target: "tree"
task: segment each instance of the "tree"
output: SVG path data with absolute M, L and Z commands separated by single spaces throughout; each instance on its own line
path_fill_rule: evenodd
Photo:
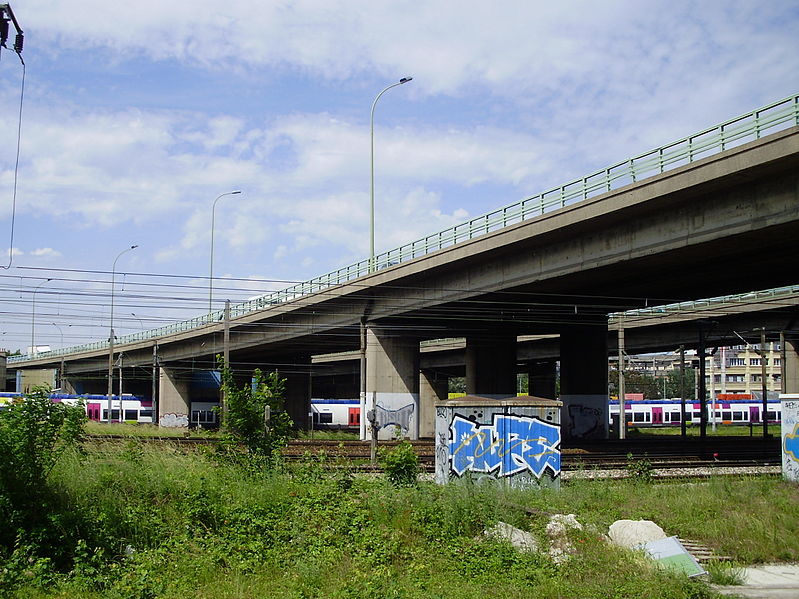
M 673 370 L 668 373 L 666 384 L 666 389 L 667 397 L 680 397 L 682 392 L 681 387 L 681 374 L 680 370 Z M 684 391 L 687 399 L 696 397 L 695 388 L 696 381 L 694 368 L 685 368 L 684 375 Z
M 251 454 L 268 457 L 285 446 L 293 432 L 293 420 L 284 410 L 285 390 L 285 381 L 275 372 L 264 375 L 260 369 L 256 369 L 253 373 L 252 383 L 237 387 L 231 370 L 221 357 L 218 357 L 225 408 L 221 427 L 223 435 L 229 440 L 244 445 Z
M 48 519 L 54 512 L 52 504 L 52 492 L 48 484 L 48 476 L 64 451 L 69 448 L 78 446 L 83 434 L 83 425 L 86 419 L 84 406 L 71 406 L 50 401 L 48 387 L 42 386 L 15 400 L 0 412 L 0 506 L 0 554 L 12 547 L 20 533 L 40 539 L 46 538 L 51 532 L 52 524 Z
M 649 374 L 625 369 L 624 373 L 625 381 L 625 393 L 642 393 L 646 399 L 656 399 L 661 397 L 662 393 L 662 383 L 653 376 Z M 618 395 L 618 370 L 609 370 L 609 388 L 612 394 Z

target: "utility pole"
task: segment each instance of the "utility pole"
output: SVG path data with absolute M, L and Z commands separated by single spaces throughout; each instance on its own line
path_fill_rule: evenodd
M 768 438 L 767 398 L 767 368 L 766 364 L 767 360 L 766 339 L 766 334 L 765 327 L 760 328 L 760 347 L 761 377 L 762 401 L 762 412 L 763 434 L 764 439 Z
M 619 432 L 619 439 L 626 439 L 626 415 L 625 392 L 624 358 L 625 344 L 625 337 L 623 321 L 623 316 L 619 313 L 618 328 L 618 386 L 619 418 L 618 422 Z
M 152 382 L 151 397 L 152 403 L 153 423 L 160 425 L 160 421 L 158 411 L 157 390 L 158 392 L 158 345 L 156 340 L 153 345 L 152 368 Z
M 707 432 L 707 403 L 705 378 L 706 366 L 706 357 L 705 336 L 704 325 L 700 321 L 699 326 L 699 337 L 698 356 L 699 360 L 698 391 L 700 406 L 700 439 L 705 440 Z
M 685 346 L 681 345 L 679 349 L 680 351 L 680 386 L 681 408 L 681 437 L 685 438 L 687 433 L 686 426 L 686 412 L 685 389 Z

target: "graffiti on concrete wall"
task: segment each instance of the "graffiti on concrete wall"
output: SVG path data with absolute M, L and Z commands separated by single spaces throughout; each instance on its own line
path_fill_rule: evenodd
M 495 414 L 492 423 L 481 425 L 455 414 L 451 422 L 449 450 L 452 471 L 461 477 L 465 472 L 494 473 L 500 477 L 508 477 L 526 470 L 539 479 L 547 467 L 556 475 L 560 473 L 560 451 L 561 431 L 559 425 L 548 423 L 536 418 Z
M 159 426 L 167 428 L 187 428 L 189 425 L 188 415 L 184 414 L 170 413 L 165 413 L 159 420 Z
M 593 407 L 581 405 L 569 405 L 568 408 L 569 417 L 570 435 L 576 438 L 588 438 L 593 436 L 602 430 L 602 411 Z
M 783 477 L 790 481 L 799 482 L 799 401 L 787 401 L 783 400 L 781 405 L 782 425 L 782 443 L 783 447 L 782 456 L 782 465 Z
M 414 404 L 411 403 L 398 409 L 392 410 L 377 404 L 375 413 L 378 429 L 379 430 L 386 427 L 393 426 L 399 426 L 406 435 L 409 431 L 411 426 L 411 420 L 414 414 L 415 408 Z

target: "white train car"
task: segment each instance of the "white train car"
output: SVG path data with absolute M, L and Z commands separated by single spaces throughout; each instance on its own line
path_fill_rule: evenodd
M 153 423 L 153 414 L 152 401 L 138 396 L 123 394 L 120 398 L 117 394 L 112 396 L 110 422 L 128 422 Z M 106 395 L 94 394 L 86 394 L 78 395 L 53 392 L 48 397 L 54 402 L 62 402 L 69 405 L 77 405 L 82 402 L 86 409 L 86 414 L 90 421 L 109 422 L 108 398 Z M 0 408 L 24 394 L 13 392 L 0 392 Z
M 658 427 L 681 426 L 681 399 L 659 400 L 625 400 L 625 410 L 628 427 Z M 707 401 L 707 422 L 722 425 L 739 425 L 762 424 L 762 401 L 754 398 L 741 398 L 731 399 L 718 399 L 711 405 L 711 401 Z M 686 424 L 697 424 L 701 423 L 701 403 L 693 400 L 686 400 Z M 776 399 L 771 399 L 767 401 L 766 420 L 770 423 L 781 423 L 780 401 Z M 619 419 L 619 404 L 617 400 L 610 400 L 609 407 L 611 423 Z
M 360 430 L 361 407 L 359 399 L 311 399 L 311 406 L 313 427 L 317 429 L 345 429 Z

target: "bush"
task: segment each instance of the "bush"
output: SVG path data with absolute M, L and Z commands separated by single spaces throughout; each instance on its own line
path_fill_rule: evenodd
M 412 486 L 416 485 L 418 475 L 420 470 L 418 457 L 411 444 L 406 439 L 392 449 L 387 451 L 382 451 L 380 455 L 380 463 L 385 471 L 388 478 L 394 486 Z
M 0 537 L 0 557 L 13 561 L 13 556 L 30 555 L 31 563 L 39 563 L 33 555 L 58 557 L 63 551 L 63 545 L 70 542 L 64 538 L 66 528 L 70 528 L 73 516 L 55 497 L 55 492 L 48 482 L 48 476 L 59 459 L 69 448 L 77 447 L 81 439 L 86 415 L 83 406 L 70 406 L 50 401 L 48 387 L 37 387 L 33 392 L 15 401 L 0 413 Z
M 259 457 L 270 457 L 284 447 L 293 434 L 293 421 L 284 409 L 285 381 L 275 372 L 264 375 L 260 369 L 254 370 L 252 383 L 237 387 L 231 370 L 220 356 L 219 360 L 224 398 L 225 409 L 222 419 L 223 440 L 244 445 L 250 454 Z M 268 421 L 265 415 L 269 413 Z

